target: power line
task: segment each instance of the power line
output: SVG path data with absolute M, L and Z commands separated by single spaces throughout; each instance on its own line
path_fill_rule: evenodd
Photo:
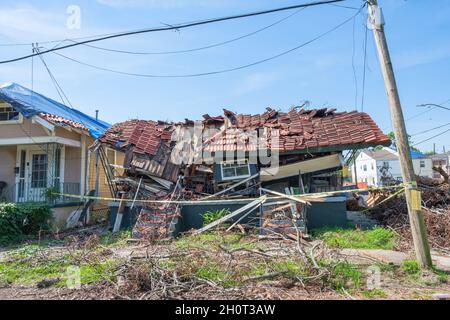
M 40 53 L 39 57 L 44 65 L 56 89 L 61 99 L 63 105 L 66 105 L 66 101 L 70 107 L 71 109 L 75 109 L 70 101 L 59 83 L 56 78 L 53 74 L 45 61 L 43 56 Z M 87 128 L 88 127 L 84 122 L 82 118 L 75 112 L 71 113 L 77 118 L 78 118 L 80 124 L 81 124 Z M 40 52 L 39 48 L 35 48 L 39 54 Z
M 41 54 L 57 51 L 81 45 L 115 38 L 146 33 L 173 30 L 178 30 L 186 28 L 220 22 L 244 18 L 268 14 L 277 12 L 321 5 L 345 1 L 346 0 L 329 0 L 327 1 L 320 1 L 283 7 L 267 10 L 249 13 L 210 19 L 194 22 L 184 24 L 170 25 L 163 27 L 159 27 L 140 30 L 118 33 L 80 42 L 69 44 L 61 47 L 57 47 L 41 52 Z M 35 52 L 33 54 L 7 60 L 0 61 L 0 64 L 15 62 L 27 59 L 37 55 Z
M 411 135 L 411 136 L 415 136 L 430 132 L 443 127 L 450 125 L 450 121 L 449 123 L 447 123 L 443 125 L 438 126 L 430 129 L 419 132 Z
M 448 132 L 450 132 L 450 129 L 448 129 L 438 134 L 426 139 L 412 145 L 413 146 L 417 146 L 415 145 L 421 144 L 428 141 L 433 139 L 444 134 Z
M 119 34 L 119 32 L 114 32 L 116 33 L 110 33 L 93 35 L 81 37 L 69 38 L 61 39 L 57 40 L 43 41 L 39 41 L 37 42 L 43 45 L 48 44 L 57 43 L 56 47 L 57 47 L 62 43 L 66 41 L 73 41 L 88 39 L 113 35 Z M 5 47 L 26 46 L 30 46 L 34 43 L 30 42 L 26 42 L 28 43 L 4 43 L 0 44 L 0 47 Z M 358 10 L 361 8 L 357 7 L 356 7 L 341 5 L 333 3 L 329 3 L 330 6 L 334 6 L 336 7 L 354 10 Z
M 60 97 L 62 104 L 66 104 L 64 97 L 65 97 L 69 105 L 73 108 L 70 102 L 62 89 L 59 85 L 49 68 L 42 55 L 39 55 L 39 57 L 41 61 L 46 69 L 57 92 Z M 38 53 L 40 52 L 39 48 L 35 48 Z
M 75 59 L 57 52 L 53 52 L 54 54 L 79 64 L 95 69 L 99 70 L 118 74 L 138 77 L 153 78 L 181 78 L 196 77 L 226 73 L 243 69 L 247 68 L 267 62 L 288 54 L 316 41 L 334 31 L 338 29 L 350 21 L 357 15 L 360 13 L 364 6 L 363 5 L 358 12 L 345 20 L 334 27 L 307 41 L 295 47 L 270 57 L 251 63 L 232 68 L 215 71 L 206 72 L 200 73 L 177 75 L 165 75 L 149 74 L 133 73 L 117 70 L 107 68 L 95 65 Z M 45 51 L 41 53 L 49 52 Z
M 86 44 L 82 44 L 87 47 L 104 51 L 111 52 L 126 54 L 137 55 L 153 55 L 174 54 L 194 52 L 221 46 L 252 36 L 266 30 L 279 24 L 287 20 L 293 16 L 297 14 L 307 8 L 304 7 L 287 16 L 272 23 L 264 27 L 247 34 L 228 40 L 204 46 L 189 49 L 169 51 L 162 51 L 144 52 L 121 50 L 108 48 Z M 70 41 L 74 43 L 79 43 L 75 41 L 70 39 L 65 40 Z

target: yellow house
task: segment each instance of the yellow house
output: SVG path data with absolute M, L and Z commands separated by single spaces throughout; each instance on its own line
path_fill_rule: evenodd
M 80 199 L 67 196 L 54 196 L 55 192 L 65 194 L 84 195 L 98 186 L 98 196 L 111 197 L 106 180 L 104 170 L 101 165 L 97 166 L 96 155 L 89 151 L 89 147 L 111 125 L 102 121 L 71 108 L 17 84 L 13 83 L 0 86 L 0 201 L 17 202 L 45 202 L 50 203 L 59 209 L 54 211 L 66 212 L 66 214 L 56 218 L 62 221 L 67 214 L 75 207 L 80 207 Z M 114 164 L 120 161 L 114 151 L 106 151 Z

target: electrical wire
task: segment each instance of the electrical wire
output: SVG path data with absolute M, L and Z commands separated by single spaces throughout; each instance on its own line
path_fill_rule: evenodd
M 410 136 L 415 136 L 430 132 L 443 127 L 450 125 L 450 121 L 449 123 L 447 123 L 443 125 L 442 125 L 429 129 L 413 134 Z
M 46 69 L 57 92 L 61 100 L 61 103 L 64 105 L 68 104 L 73 108 L 69 100 L 62 89 L 54 76 L 50 70 L 42 55 L 39 55 L 39 57 L 41 61 Z M 36 50 L 39 54 L 40 51 L 37 47 Z M 64 99 L 65 97 L 66 101 Z
M 118 74 L 138 77 L 153 78 L 184 78 L 205 76 L 226 73 L 243 69 L 247 68 L 267 62 L 278 58 L 288 54 L 314 42 L 318 40 L 341 27 L 351 21 L 354 17 L 360 13 L 364 6 L 363 5 L 358 12 L 332 28 L 311 39 L 292 48 L 270 57 L 251 63 L 231 68 L 214 71 L 199 73 L 190 74 L 174 75 L 151 74 L 133 73 L 117 70 L 107 68 L 95 65 L 75 59 L 57 52 L 52 52 L 54 54 L 71 61 L 91 68 L 112 73 Z M 41 53 L 49 52 L 45 51 Z
M 122 50 L 114 49 L 87 44 L 83 44 L 83 46 L 104 51 L 118 53 L 136 55 L 155 55 L 174 54 L 194 52 L 209 49 L 216 47 L 222 46 L 254 35 L 266 30 L 279 24 L 287 20 L 293 16 L 297 14 L 306 8 L 304 7 L 283 18 L 276 21 L 264 27 L 247 34 L 228 40 L 208 45 L 195 48 L 181 50 L 167 51 L 163 51 L 143 52 Z M 75 41 L 70 39 L 65 40 L 76 43 L 79 43 Z
M 146 33 L 165 31 L 173 30 L 177 30 L 214 23 L 239 19 L 244 18 L 251 17 L 289 10 L 297 9 L 305 7 L 309 7 L 345 1 L 346 0 L 330 0 L 326 1 L 320 1 L 283 7 L 267 10 L 236 15 L 210 19 L 195 22 L 173 25 L 168 25 L 164 27 L 151 28 L 114 34 L 70 44 L 64 46 L 58 47 L 41 52 L 41 54 L 49 53 L 85 44 L 121 37 Z M 0 61 L 0 64 L 11 63 L 27 59 L 37 55 L 35 52 L 33 54 L 7 60 Z
M 438 134 L 426 139 L 412 145 L 412 146 L 416 146 L 423 143 L 433 139 L 444 134 L 448 132 L 450 132 L 450 129 L 448 129 Z

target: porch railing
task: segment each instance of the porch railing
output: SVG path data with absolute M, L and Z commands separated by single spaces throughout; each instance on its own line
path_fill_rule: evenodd
M 0 197 L 0 201 L 15 202 L 19 203 L 32 202 L 55 204 L 60 204 L 77 202 L 77 199 L 55 195 L 54 193 L 72 194 L 79 195 L 80 193 L 80 183 L 73 183 L 69 182 L 59 183 L 53 186 L 43 187 L 30 183 L 20 182 L 6 187 Z

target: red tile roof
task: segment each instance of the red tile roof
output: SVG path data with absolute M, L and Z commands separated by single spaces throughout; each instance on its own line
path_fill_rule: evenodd
M 204 116 L 203 125 L 206 127 L 220 129 L 226 121 L 228 126 L 226 130 L 209 138 L 205 136 L 204 150 L 209 152 L 228 151 L 255 151 L 264 146 L 284 152 L 322 147 L 372 146 L 390 144 L 390 140 L 378 127 L 368 114 L 354 111 L 350 112 L 335 112 L 335 109 L 293 110 L 286 113 L 267 108 L 266 112 L 257 115 L 237 114 L 224 109 L 224 116 L 212 117 L 208 115 Z M 155 155 L 161 143 L 169 144 L 175 127 L 179 125 L 189 127 L 193 126 L 193 121 L 186 120 L 184 124 L 170 124 L 162 122 L 138 120 L 131 120 L 113 125 L 102 137 L 99 141 L 124 149 L 130 146 L 134 147 L 134 152 L 151 155 Z M 267 133 L 266 138 L 262 138 L 255 134 L 254 129 L 264 129 Z M 275 137 L 280 139 L 271 139 Z
M 172 129 L 166 124 L 162 122 L 139 120 L 131 120 L 124 122 L 115 124 L 105 132 L 105 134 L 99 139 L 100 141 L 122 149 L 125 149 L 129 147 L 134 147 L 134 152 L 143 154 L 147 154 L 152 156 L 156 154 L 160 143 L 169 143 L 171 139 Z
M 214 139 L 204 149 L 211 152 L 224 151 L 252 151 L 257 149 L 257 138 L 250 136 L 249 131 L 257 129 L 266 129 L 268 133 L 266 141 L 260 141 L 271 149 L 276 149 L 283 152 L 321 147 L 332 147 L 354 145 L 386 145 L 390 143 L 389 139 L 378 127 L 368 114 L 354 111 L 350 112 L 337 112 L 333 109 L 298 110 L 294 109 L 286 113 L 267 108 L 265 113 L 256 115 L 238 114 L 225 110 L 224 114 L 230 120 L 231 128 L 227 129 L 222 135 Z M 273 136 L 278 136 L 278 146 L 274 141 Z
M 60 116 L 54 115 L 52 114 L 40 113 L 39 116 L 49 122 L 56 125 L 64 126 L 68 126 L 73 128 L 82 130 L 87 131 L 89 131 L 89 129 L 81 123 L 70 120 L 67 119 Z

